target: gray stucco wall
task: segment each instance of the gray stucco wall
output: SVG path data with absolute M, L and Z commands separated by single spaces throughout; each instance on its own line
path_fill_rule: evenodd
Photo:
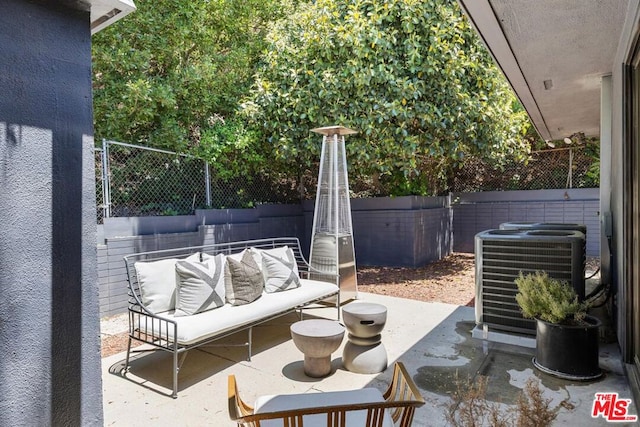
M 594 256 L 599 256 L 600 244 L 599 189 L 544 190 L 468 193 L 453 195 L 453 208 L 454 252 L 474 252 L 474 237 L 478 232 L 498 228 L 501 223 L 524 221 L 560 223 L 579 223 L 587 226 L 587 243 L 586 247 L 587 255 Z
M 91 69 L 91 40 L 88 13 L 53 5 L 58 2 L 4 1 L 0 17 L 0 193 L 0 288 L 2 296 L 0 300 L 0 425 L 51 425 L 55 426 L 102 425 L 102 398 L 99 329 L 98 292 L 96 276 L 95 174 L 93 163 Z

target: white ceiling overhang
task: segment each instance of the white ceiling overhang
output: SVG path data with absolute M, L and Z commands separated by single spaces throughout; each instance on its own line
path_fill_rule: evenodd
M 91 7 L 90 11 L 91 27 L 91 33 L 93 34 L 112 24 L 137 9 L 133 1 L 134 0 L 90 0 Z
M 57 4 L 73 9 L 80 10 L 86 12 L 90 12 L 90 22 L 91 34 L 94 34 L 112 24 L 137 9 L 133 0 L 58 0 Z M 44 0 L 38 0 L 44 2 Z
M 628 6 L 628 0 L 458 0 L 464 10 L 513 88 L 540 134 L 545 140 L 560 139 L 582 131 L 588 136 L 598 136 L 600 119 L 600 86 L 602 77 L 611 74 L 614 59 Z

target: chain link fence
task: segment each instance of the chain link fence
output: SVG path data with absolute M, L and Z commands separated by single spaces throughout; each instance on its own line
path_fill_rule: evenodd
M 102 148 L 98 148 L 96 147 L 94 151 L 95 153 L 95 171 L 96 193 L 97 215 L 97 224 L 103 224 L 104 212 L 105 212 L 103 203 L 104 199 L 103 189 L 104 185 L 102 159 L 103 161 L 103 152 Z
M 220 178 L 214 169 L 201 159 L 173 152 L 113 141 L 103 141 L 103 148 L 96 148 L 96 194 L 98 202 L 97 219 L 99 224 L 106 217 L 185 215 L 193 214 L 196 209 L 205 208 L 249 208 L 261 203 L 299 203 L 300 197 L 297 187 L 297 180 L 258 172 L 255 176 L 240 176 L 229 178 Z
M 251 176 L 221 177 L 215 169 L 200 159 L 168 151 L 111 141 L 103 141 L 103 147 L 96 149 L 96 177 L 97 219 L 99 224 L 106 217 L 175 215 L 193 214 L 196 208 L 248 208 L 267 203 L 298 203 L 302 200 L 314 198 L 317 179 L 316 172 L 308 170 L 301 177 L 270 171 L 262 171 Z M 479 159 L 471 159 L 456 173 L 450 186 L 452 192 L 465 192 L 567 188 L 590 188 L 599 186 L 599 162 L 597 156 L 597 148 L 582 146 L 533 152 L 527 163 L 512 163 L 499 168 Z M 353 192 L 371 196 L 389 196 L 380 192 L 373 181 L 354 178 L 350 184 Z
M 454 178 L 452 188 L 452 192 L 468 192 L 514 190 L 528 190 L 570 188 L 592 188 L 599 187 L 599 160 L 597 156 L 597 147 L 579 146 L 575 147 L 554 149 L 532 152 L 527 162 L 508 164 L 502 167 L 496 167 L 485 161 L 477 159 L 471 159 L 460 169 Z

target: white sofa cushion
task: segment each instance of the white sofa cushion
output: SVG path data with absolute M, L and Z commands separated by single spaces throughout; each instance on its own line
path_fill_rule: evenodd
M 333 283 L 301 279 L 301 287 L 289 291 L 271 294 L 263 293 L 261 297 L 252 303 L 238 306 L 226 304 L 222 307 L 189 316 L 176 316 L 173 311 L 159 314 L 162 317 L 176 322 L 178 334 L 177 340 L 180 345 L 187 345 L 231 331 L 260 320 L 290 311 L 294 308 L 336 294 L 339 288 Z M 141 332 L 148 332 L 158 335 L 160 331 L 160 326 L 158 321 L 146 319 L 146 321 L 139 325 Z M 162 328 L 162 334 L 167 335 L 169 339 L 173 339 L 173 328 Z
M 271 395 L 258 397 L 254 405 L 254 412 L 257 414 L 310 408 L 367 403 L 382 403 L 384 399 L 380 391 L 374 388 L 366 388 L 357 390 L 295 394 L 287 395 Z M 366 426 L 367 410 L 346 411 L 346 426 Z M 303 415 L 303 422 L 305 427 L 325 427 L 327 423 L 327 414 L 319 414 Z M 282 427 L 282 419 L 273 420 L 264 420 L 259 423 L 263 427 Z M 383 427 L 393 427 L 393 420 L 386 409 L 383 421 Z
M 224 255 L 220 254 L 214 257 L 208 256 L 205 262 L 197 262 L 185 260 L 178 260 L 175 265 L 178 281 L 176 289 L 176 293 L 175 316 L 181 316 L 192 315 L 204 311 L 223 306 L 225 301 L 224 265 L 225 261 Z

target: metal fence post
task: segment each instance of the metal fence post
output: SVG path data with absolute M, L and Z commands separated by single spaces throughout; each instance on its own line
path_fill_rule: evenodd
M 206 160 L 205 163 L 205 191 L 206 205 L 209 209 L 212 205 L 211 198 L 211 192 L 210 173 L 209 164 Z
M 567 188 L 571 188 L 573 187 L 572 183 L 573 167 L 573 151 L 570 147 L 569 152 L 569 166 L 568 177 Z
M 109 145 L 105 138 L 102 141 L 103 148 L 102 151 L 102 171 L 103 213 L 103 218 L 110 218 L 110 207 L 111 203 L 110 198 L 110 189 L 109 166 Z

